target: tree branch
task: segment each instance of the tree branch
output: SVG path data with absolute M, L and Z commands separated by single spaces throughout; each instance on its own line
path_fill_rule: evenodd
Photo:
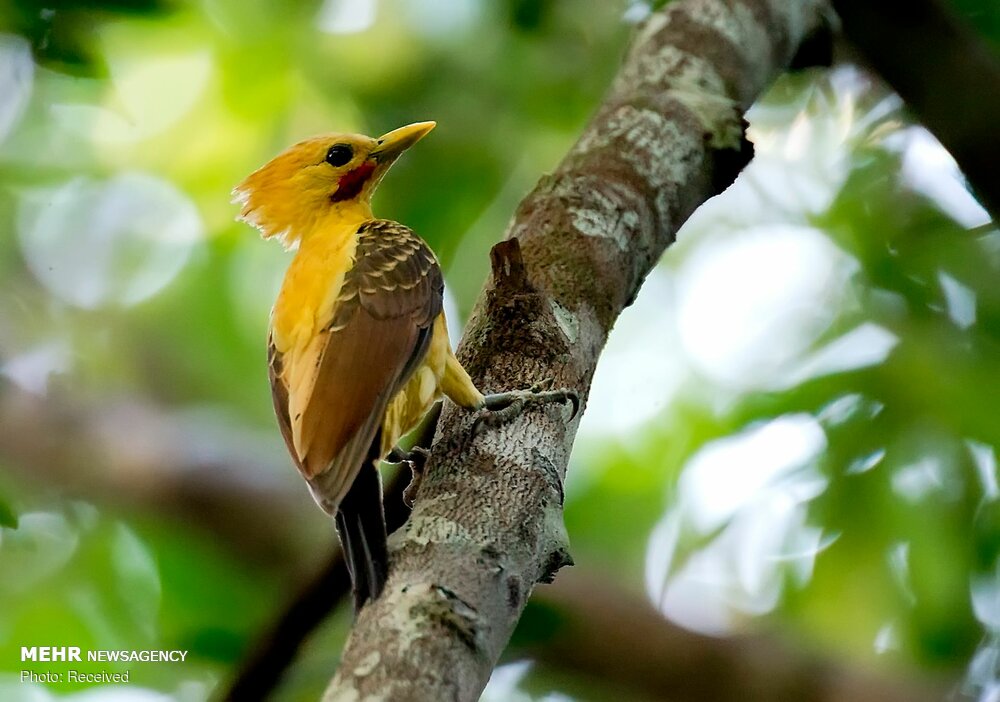
M 525 652 L 555 667 L 610 682 L 653 699 L 665 699 L 674 702 L 741 702 L 745 700 L 764 702 L 933 702 L 944 699 L 946 688 L 939 679 L 917 681 L 892 679 L 848 667 L 788 645 L 771 635 L 744 635 L 722 638 L 699 635 L 670 623 L 647 602 L 590 573 L 571 572 L 561 576 L 553 586 L 540 589 L 536 596 L 539 604 L 555 612 L 555 624 L 537 646 Z
M 493 277 L 479 300 L 460 350 L 460 358 L 482 389 L 492 391 L 523 387 L 548 378 L 586 397 L 596 363 L 612 324 L 693 209 L 730 183 L 747 156 L 741 114 L 790 60 L 799 41 L 817 22 L 821 0 L 679 0 L 651 16 L 639 33 L 601 109 L 554 174 L 544 178 L 522 204 L 505 238 L 518 241 L 525 275 L 519 275 L 512 242 L 495 254 Z M 384 594 L 360 612 L 325 700 L 477 700 L 521 613 L 535 583 L 550 580 L 570 560 L 562 513 L 562 483 L 576 427 L 558 406 L 535 407 L 507 425 L 471 437 L 469 414 L 452 406 L 446 407 L 413 514 L 390 540 L 391 568 Z
M 1000 219 L 1000 128 L 1000 61 L 985 43 L 955 17 L 952 11 L 938 0 L 908 0 L 904 2 L 873 2 L 869 0 L 833 0 L 833 4 L 843 23 L 844 35 L 858 47 L 872 65 L 904 100 L 920 120 L 941 142 L 955 159 L 972 187 L 995 219 Z

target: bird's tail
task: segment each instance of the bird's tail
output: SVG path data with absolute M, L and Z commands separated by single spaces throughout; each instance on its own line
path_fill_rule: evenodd
M 360 610 L 366 600 L 377 598 L 383 589 L 387 574 L 387 534 L 383 508 L 381 484 L 376 462 L 379 457 L 380 437 L 376 436 L 368 455 L 350 489 L 340 504 L 335 520 L 347 565 L 352 579 L 356 612 Z

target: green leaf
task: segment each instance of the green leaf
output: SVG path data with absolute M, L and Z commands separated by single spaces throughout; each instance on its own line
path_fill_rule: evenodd
M 18 515 L 4 497 L 0 497 L 0 527 L 14 529 L 18 529 Z

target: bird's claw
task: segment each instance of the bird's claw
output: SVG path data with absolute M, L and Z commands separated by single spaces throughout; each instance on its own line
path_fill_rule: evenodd
M 572 404 L 572 412 L 569 421 L 577 416 L 580 406 L 579 397 L 576 392 L 566 388 L 552 390 L 553 380 L 548 378 L 533 385 L 527 389 L 488 395 L 484 398 L 484 404 L 472 427 L 472 436 L 478 435 L 486 427 L 495 427 L 505 423 L 519 415 L 529 406 L 554 402 L 564 403 L 568 402 Z
M 386 458 L 388 462 L 407 465 L 411 472 L 411 481 L 404 490 L 402 495 L 403 503 L 412 510 L 416 495 L 420 486 L 427 460 L 430 456 L 430 450 L 420 446 L 413 446 L 407 451 L 395 447 Z

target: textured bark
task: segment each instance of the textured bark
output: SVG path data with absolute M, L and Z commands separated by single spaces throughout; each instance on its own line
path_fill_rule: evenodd
M 554 174 L 544 177 L 520 206 L 505 239 L 493 252 L 493 274 L 478 302 L 458 354 L 481 389 L 491 392 L 524 387 L 545 379 L 576 390 L 585 400 L 599 355 L 613 323 L 694 208 L 730 184 L 749 157 L 742 113 L 791 59 L 801 39 L 819 23 L 820 0 L 680 0 L 653 14 L 641 29 L 602 107 Z M 531 408 L 509 424 L 471 437 L 472 415 L 450 405 L 445 408 L 414 511 L 406 525 L 390 538 L 391 569 L 384 594 L 360 612 L 325 701 L 376 700 L 477 700 L 536 583 L 550 581 L 561 566 L 571 563 L 562 515 L 562 483 L 578 419 L 568 423 L 565 408 L 551 405 Z

